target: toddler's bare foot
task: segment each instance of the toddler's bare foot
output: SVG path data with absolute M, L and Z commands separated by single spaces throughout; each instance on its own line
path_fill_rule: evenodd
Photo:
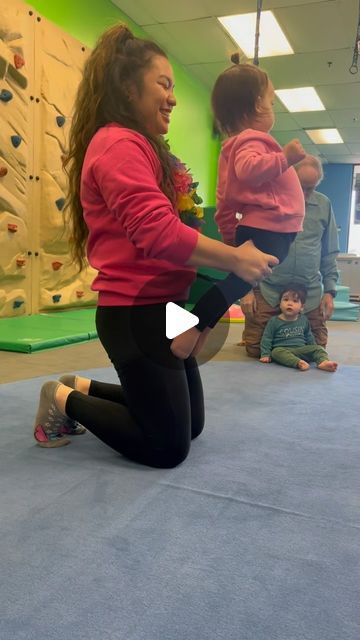
M 203 332 L 200 333 L 200 336 L 196 344 L 194 349 L 191 353 L 191 356 L 197 356 L 198 354 L 202 349 L 211 331 L 211 327 L 206 327 Z
M 326 360 L 318 364 L 317 367 L 322 370 L 330 372 L 334 372 L 336 371 L 338 366 L 337 362 L 333 361 Z
M 299 360 L 297 364 L 297 368 L 302 371 L 308 370 L 310 367 L 309 363 L 303 360 Z
M 173 354 L 177 357 L 181 359 L 186 359 L 190 356 L 194 349 L 201 335 L 200 331 L 194 327 L 177 336 L 171 343 L 170 348 Z

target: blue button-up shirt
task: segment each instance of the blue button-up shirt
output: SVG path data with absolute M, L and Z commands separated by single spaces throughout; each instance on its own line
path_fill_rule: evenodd
M 335 290 L 339 275 L 336 260 L 339 251 L 338 232 L 334 214 L 329 200 L 324 194 L 314 191 L 307 200 L 303 231 L 299 233 L 290 248 L 288 256 L 281 264 L 274 268 L 272 274 L 259 284 L 261 293 L 270 306 L 275 307 L 279 304 L 279 295 L 287 284 L 294 283 L 303 285 L 307 290 L 307 297 L 305 307 L 305 312 L 309 312 L 319 306 L 323 292 Z

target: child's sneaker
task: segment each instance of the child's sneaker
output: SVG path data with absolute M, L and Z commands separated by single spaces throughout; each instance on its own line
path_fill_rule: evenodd
M 62 429 L 61 433 L 72 436 L 78 435 L 82 435 L 86 432 L 86 428 L 76 421 L 66 416 L 66 420 Z M 59 378 L 59 382 L 75 390 L 76 388 L 76 375 L 72 374 L 64 374 Z
M 41 388 L 39 405 L 34 426 L 34 437 L 40 447 L 52 448 L 64 446 L 72 442 L 64 436 L 62 430 L 68 418 L 61 413 L 57 408 L 55 402 L 55 393 L 60 383 L 53 381 L 48 381 Z

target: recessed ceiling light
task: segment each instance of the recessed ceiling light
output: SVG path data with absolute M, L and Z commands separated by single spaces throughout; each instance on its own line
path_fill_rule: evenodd
M 279 90 L 275 90 L 276 95 L 290 112 L 320 111 L 325 110 L 325 108 L 316 91 L 313 87 L 303 87 L 299 88 Z
M 282 55 L 293 54 L 294 52 L 272 11 L 265 11 L 261 13 L 260 26 L 259 51 L 259 57 L 268 57 Z M 256 13 L 243 14 L 219 17 L 218 19 L 241 49 L 248 58 L 254 57 L 254 46 L 256 23 Z
M 344 142 L 339 132 L 335 127 L 330 129 L 305 129 L 306 132 L 311 139 L 315 144 L 340 144 Z

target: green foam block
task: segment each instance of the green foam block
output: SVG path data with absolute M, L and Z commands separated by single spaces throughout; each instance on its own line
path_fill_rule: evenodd
M 83 310 L 61 312 L 9 318 L 0 318 L 0 350 L 28 353 L 90 340 L 97 337 L 95 325 L 95 309 L 81 309 Z

